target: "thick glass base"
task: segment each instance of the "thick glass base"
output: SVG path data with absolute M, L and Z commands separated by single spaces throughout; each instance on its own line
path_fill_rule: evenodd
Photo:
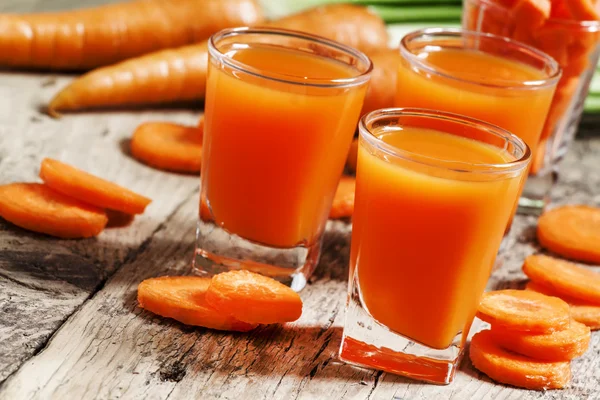
M 245 269 L 271 277 L 289 286 L 296 291 L 300 291 L 306 284 L 318 262 L 321 246 L 321 237 L 310 247 L 299 246 L 292 248 L 275 248 L 253 242 L 231 233 L 213 223 L 199 219 L 196 234 L 196 246 L 192 270 L 194 274 L 202 276 L 211 276 L 225 271 Z
M 353 282 L 346 310 L 344 329 L 340 350 L 340 360 L 360 367 L 373 368 L 427 382 L 438 384 L 448 384 L 452 382 L 461 359 L 468 332 L 459 332 L 453 340 L 451 345 L 445 349 L 435 349 L 393 332 L 375 320 L 361 304 L 359 292 L 356 286 Z
M 555 171 L 551 170 L 546 170 L 534 175 L 530 175 L 527 180 L 518 204 L 518 208 L 517 213 L 525 215 L 541 215 L 549 200 L 550 196 L 550 192 L 557 180 L 557 175 Z

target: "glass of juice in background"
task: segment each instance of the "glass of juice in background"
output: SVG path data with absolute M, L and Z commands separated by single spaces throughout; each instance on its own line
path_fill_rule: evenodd
M 469 116 L 501 127 L 523 139 L 531 149 L 534 159 L 542 131 L 561 71 L 556 61 L 541 51 L 500 36 L 457 29 L 443 29 L 431 28 L 407 34 L 400 42 L 401 63 L 399 67 L 395 103 L 396 107 L 419 107 L 446 111 Z M 524 199 L 520 210 L 527 211 L 528 199 Z
M 526 175 L 531 153 L 524 141 L 503 129 L 479 120 L 444 112 L 410 108 L 377 110 L 364 116 L 359 125 L 359 141 L 356 194 L 351 245 L 349 293 L 340 356 L 343 361 L 445 385 L 452 381 L 481 296 L 484 290 L 505 230 Z
M 370 59 L 357 50 L 317 36 L 279 29 L 237 28 L 218 32 L 209 40 L 209 61 L 205 108 L 205 131 L 203 141 L 200 205 L 194 268 L 196 274 L 212 274 L 232 269 L 247 269 L 274 277 L 297 290 L 301 289 L 318 261 L 322 236 L 334 196 L 359 117 L 372 67 Z
M 493 0 L 464 0 L 462 23 L 464 28 L 509 37 L 541 50 L 554 58 L 562 68 L 563 73 L 557 87 L 530 171 L 530 176 L 524 189 L 524 197 L 528 199 L 532 211 L 541 210 L 545 205 L 549 192 L 556 180 L 559 162 L 564 156 L 576 133 L 590 85 L 600 55 L 600 21 L 596 20 L 581 21 L 565 18 L 564 12 L 558 3 L 552 3 L 550 18 L 543 18 L 525 2 L 515 3 L 513 7 L 509 8 Z

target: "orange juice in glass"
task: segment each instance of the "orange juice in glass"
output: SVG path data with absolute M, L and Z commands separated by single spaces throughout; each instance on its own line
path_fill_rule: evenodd
M 457 29 L 437 29 L 433 28 L 410 33 L 403 38 L 400 45 L 401 61 L 398 72 L 395 107 L 419 107 L 446 111 L 469 116 L 500 126 L 524 140 L 530 148 L 534 158 L 555 89 L 561 75 L 561 70 L 557 62 L 545 53 L 526 45 L 500 36 Z M 529 200 L 523 199 L 522 205 L 527 207 Z
M 530 151 L 523 141 L 506 130 L 479 120 L 443 112 L 408 108 L 378 110 L 364 116 L 360 123 L 356 195 L 351 246 L 349 293 L 340 356 L 344 361 L 436 383 L 451 383 L 482 293 L 485 287 L 530 161 Z
M 302 288 L 318 260 L 322 235 L 334 195 L 359 116 L 372 66 L 368 57 L 356 50 L 326 39 L 303 33 L 278 29 L 237 28 L 222 31 L 214 35 L 209 42 L 209 65 L 206 95 L 201 182 L 201 202 L 194 270 L 200 274 L 211 274 L 231 269 L 245 268 L 275 277 L 298 290 Z

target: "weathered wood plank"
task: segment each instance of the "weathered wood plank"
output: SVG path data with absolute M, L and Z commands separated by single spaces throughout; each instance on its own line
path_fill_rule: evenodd
M 146 214 L 136 219 L 130 227 L 108 229 L 97 238 L 75 241 L 57 240 L 24 231 L 0 221 L 0 383 L 27 359 L 43 347 L 52 333 L 123 263 L 136 257 L 146 246 L 148 241 L 180 203 L 197 191 L 199 178 L 159 172 L 146 167 L 126 155 L 126 141 L 135 127 L 142 121 L 161 119 L 193 124 L 197 121 L 198 112 L 193 110 L 138 110 L 133 112 L 91 113 L 67 116 L 60 120 L 53 120 L 39 110 L 57 90 L 73 78 L 69 75 L 30 73 L 5 71 L 0 74 L 0 184 L 17 181 L 38 181 L 39 164 L 44 157 L 58 158 L 147 195 L 155 200 Z M 0 11 L 25 11 L 67 8 L 73 1 L 25 1 L 0 2 Z M 83 6 L 102 2 L 97 0 L 86 0 L 79 4 Z
M 127 229 L 109 229 L 96 239 L 71 241 L 49 239 L 0 223 L 0 382 L 16 370 L 25 360 L 42 350 L 0 387 L 0 399 L 41 398 L 213 398 L 286 399 L 290 398 L 373 399 L 407 398 L 466 399 L 600 398 L 600 335 L 595 333 L 589 354 L 573 363 L 575 378 L 570 389 L 543 394 L 494 385 L 465 362 L 454 386 L 444 387 L 425 385 L 387 374 L 353 368 L 335 361 L 340 340 L 346 285 L 348 246 L 348 226 L 336 222 L 328 234 L 325 254 L 313 282 L 302 293 L 306 309 L 301 321 L 292 325 L 262 328 L 250 334 L 226 334 L 191 328 L 149 315 L 136 307 L 135 290 L 142 278 L 170 273 L 186 273 L 193 249 L 197 178 L 156 172 L 137 163 L 120 150 L 138 122 L 158 118 L 194 124 L 197 114 L 190 111 L 140 111 L 121 113 L 91 113 L 52 120 L 39 111 L 41 106 L 72 78 L 66 75 L 5 72 L 0 75 L 0 183 L 36 179 L 39 162 L 45 156 L 57 157 L 149 195 L 156 202 Z M 563 168 L 563 179 L 554 196 L 560 201 L 600 204 L 599 138 L 578 142 Z M 513 246 L 503 267 L 495 273 L 490 285 L 499 287 L 516 286 L 523 278 L 519 268 L 524 255 L 536 250 L 532 243 L 534 218 L 518 218 L 510 238 Z M 0 2 L 0 12 L 22 12 L 71 8 L 74 0 L 12 0 Z M 598 118 L 587 118 L 582 125 L 587 137 L 596 131 Z M 81 0 L 78 7 L 120 0 Z M 83 303 L 119 268 L 121 268 L 89 302 Z M 48 339 L 68 317 L 68 321 L 47 345 Z
M 0 398 L 118 398 L 135 399 L 139 398 L 268 399 L 305 399 L 324 398 L 357 399 L 424 398 L 447 399 L 524 399 L 595 398 L 600 387 L 600 334 L 594 333 L 590 352 L 573 363 L 574 379 L 568 390 L 543 393 L 521 390 L 496 384 L 473 370 L 468 361 L 463 364 L 455 384 L 445 387 L 426 385 L 384 373 L 354 368 L 337 362 L 345 298 L 349 237 L 348 226 L 340 222 L 330 224 L 323 258 L 315 277 L 302 293 L 306 308 L 300 321 L 284 326 L 263 327 L 249 334 L 229 334 L 191 328 L 156 317 L 136 307 L 136 285 L 149 276 L 186 273 L 189 269 L 196 212 L 196 200 L 193 195 L 163 225 L 138 257 L 122 267 L 92 299 L 87 302 L 59 330 L 45 349 L 29 361 L 0 388 Z M 600 190 L 600 170 L 588 169 L 600 152 L 600 137 L 579 142 L 564 164 L 564 181 L 558 191 L 558 202 L 581 201 L 592 203 L 596 201 L 589 195 Z M 503 266 L 495 272 L 489 284 L 493 287 L 517 286 L 524 280 L 519 267 L 524 256 L 536 250 L 531 238 L 535 219 L 517 217 L 512 234 L 514 244 Z M 591 186 L 580 191 L 581 182 Z M 584 177 L 583 181 L 573 181 L 575 176 Z

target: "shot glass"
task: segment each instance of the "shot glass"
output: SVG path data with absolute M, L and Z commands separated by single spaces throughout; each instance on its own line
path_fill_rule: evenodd
M 359 117 L 372 66 L 368 57 L 357 50 L 314 35 L 279 29 L 251 28 L 237 28 L 224 30 L 212 36 L 208 43 L 209 57 L 202 159 L 200 206 L 193 271 L 203 276 L 234 269 L 247 269 L 273 277 L 299 291 L 318 262 L 323 233 L 336 189 Z
M 359 140 L 356 193 L 351 246 L 349 288 L 340 358 L 348 363 L 381 370 L 439 384 L 448 384 L 453 380 L 481 296 L 485 287 L 530 161 L 531 152 L 523 140 L 501 128 L 479 120 L 446 112 L 409 108 L 375 110 L 362 118 L 359 124 Z
M 399 68 L 395 106 L 427 108 L 451 112 L 476 118 L 501 127 L 518 136 L 526 142 L 535 158 L 539 142 L 557 84 L 561 75 L 561 68 L 552 57 L 530 46 L 496 35 L 457 29 L 439 29 L 433 28 L 410 33 L 403 37 L 400 44 L 401 62 Z
M 584 104 L 600 53 L 600 21 L 579 21 L 561 18 L 551 18 L 536 24 L 531 17 L 527 17 L 524 13 L 532 12 L 524 7 L 507 8 L 493 0 L 464 0 L 462 24 L 464 28 L 475 31 L 497 34 L 511 38 L 541 50 L 554 58 L 562 68 L 563 73 L 556 90 L 531 166 L 530 175 L 523 192 L 521 207 L 534 214 L 540 213 L 546 205 L 549 193 L 558 176 L 558 167 L 576 133 L 583 110 Z

